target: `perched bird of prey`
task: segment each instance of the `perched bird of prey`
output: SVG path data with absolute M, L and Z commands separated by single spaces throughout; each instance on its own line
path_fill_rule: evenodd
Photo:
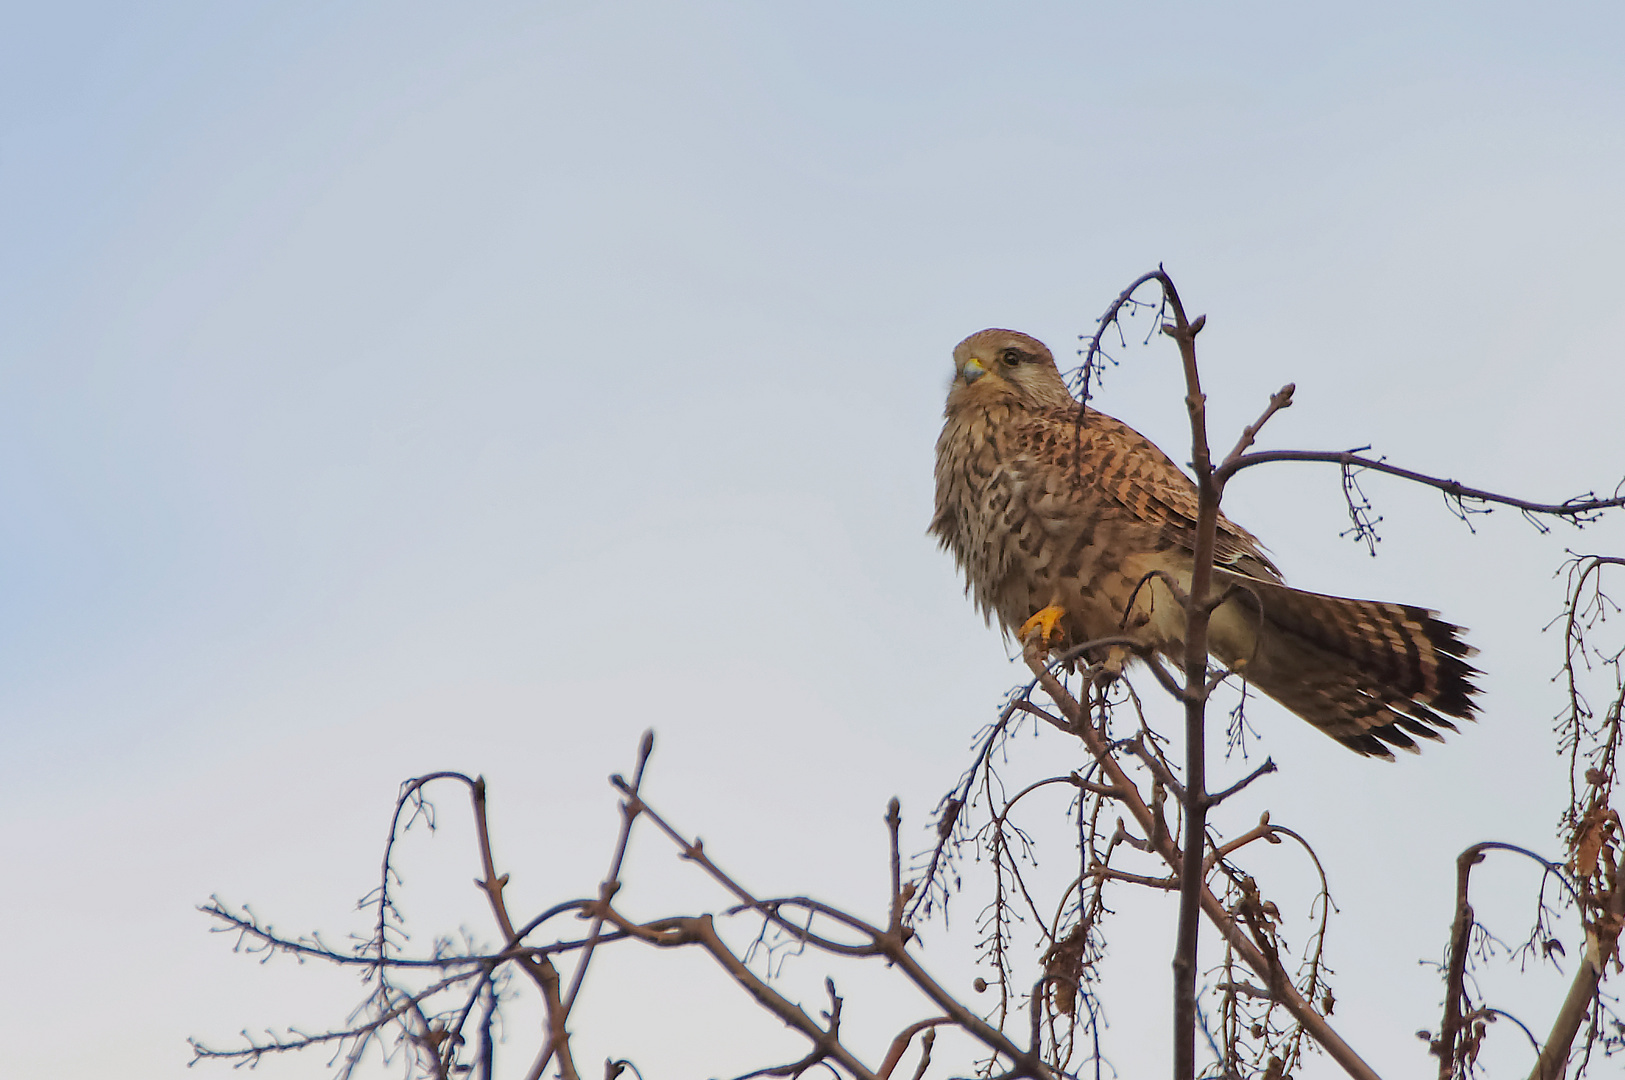
M 930 530 L 953 554 L 982 613 L 1024 641 L 1036 631 L 1047 648 L 1126 636 L 1179 664 L 1184 661 L 1184 609 L 1156 572 L 1164 572 L 1188 592 L 1193 567 L 1198 499 L 1196 484 L 1147 438 L 1106 414 L 1084 408 L 1071 396 L 1049 350 L 1034 337 L 991 328 L 968 337 L 954 349 L 954 373 L 937 448 L 935 512 Z M 1391 746 L 1417 751 L 1414 735 L 1436 740 L 1475 711 L 1469 648 L 1458 629 L 1422 607 L 1313 594 L 1288 587 L 1252 533 L 1219 516 L 1212 593 L 1231 595 L 1210 617 L 1209 652 L 1291 711 L 1360 754 L 1392 758 Z

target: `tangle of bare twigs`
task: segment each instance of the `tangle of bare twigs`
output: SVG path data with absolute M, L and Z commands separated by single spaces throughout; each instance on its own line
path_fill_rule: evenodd
M 1186 376 L 1199 504 L 1196 567 L 1185 602 L 1188 652 L 1181 670 L 1169 670 L 1128 637 L 1085 643 L 1055 662 L 1027 652 L 1031 680 L 1010 693 L 974 743 L 970 764 L 930 816 L 931 844 L 904 869 L 898 800 L 887 807 L 890 889 L 880 917 L 867 917 L 803 896 L 753 892 L 651 804 L 643 791 L 654 735 L 644 736 L 632 780 L 613 776 L 622 823 L 607 873 L 593 895 L 564 900 L 522 921 L 510 911 L 490 834 L 485 780 L 447 771 L 407 781 L 395 801 L 377 886 L 362 902 L 373 920 L 370 936 L 338 949 L 315 934 L 286 936 L 252 910 L 213 899 L 199 909 L 261 962 L 282 954 L 360 971 L 368 992 L 348 1021 L 317 1032 L 243 1033 L 243 1045 L 228 1049 L 193 1040 L 194 1058 L 252 1065 L 269 1055 L 323 1048 L 340 1078 L 350 1077 L 370 1052 L 405 1063 L 409 1077 L 493 1079 L 504 1007 L 527 983 L 545 1007 L 525 1074 L 537 1080 L 552 1066 L 564 1080 L 579 1080 L 569 1021 L 599 949 L 686 949 L 705 954 L 760 1008 L 807 1040 L 803 1056 L 740 1076 L 798 1077 L 815 1068 L 851 1078 L 890 1080 L 914 1048 L 914 1080 L 927 1075 L 939 1033 L 956 1030 L 981 1048 L 980 1076 L 1002 1080 L 1114 1076 L 1103 1040 L 1108 1001 L 1101 969 L 1114 913 L 1136 889 L 1178 895 L 1174 1052 L 1176 1080 L 1194 1080 L 1198 1030 L 1212 1055 L 1203 1076 L 1287 1078 L 1314 1045 L 1352 1077 L 1377 1076 L 1331 1025 L 1336 1000 L 1325 949 L 1334 904 L 1324 868 L 1309 839 L 1270 818 L 1239 829 L 1211 817 L 1229 797 L 1276 770 L 1272 759 L 1217 793 L 1206 787 L 1206 704 L 1232 672 L 1211 670 L 1204 645 L 1214 522 L 1226 482 L 1254 465 L 1294 460 L 1338 465 L 1355 538 L 1375 553 L 1379 516 L 1359 484 L 1362 473 L 1381 473 L 1435 488 L 1462 521 L 1500 505 L 1582 526 L 1625 502 L 1625 495 L 1536 504 L 1408 470 L 1356 451 L 1251 450 L 1269 418 L 1292 404 L 1293 386 L 1283 387 L 1220 462 L 1211 458 L 1194 349 L 1204 318 L 1189 319 L 1171 279 L 1160 266 L 1125 288 L 1097 323 L 1074 381 L 1084 402 L 1111 357 L 1102 344 L 1127 315 L 1154 311 L 1153 328 L 1176 341 Z M 1494 1022 L 1506 1018 L 1537 1051 L 1536 1080 L 1583 1073 L 1595 1056 L 1625 1051 L 1625 1028 L 1600 990 L 1625 925 L 1625 828 L 1614 805 L 1625 691 L 1625 643 L 1601 632 L 1618 608 L 1602 585 L 1625 557 L 1574 556 L 1563 615 L 1565 705 L 1557 717 L 1558 744 L 1570 764 L 1570 804 L 1562 814 L 1563 861 L 1489 841 L 1469 849 L 1458 862 L 1458 900 L 1445 961 L 1446 1004 L 1438 1035 L 1427 1034 L 1443 1080 L 1472 1076 Z M 1564 907 L 1578 912 L 1585 935 L 1570 996 L 1546 1040 L 1477 995 L 1471 973 L 1501 949 L 1469 905 L 1471 870 L 1489 853 L 1511 849 L 1542 866 L 1534 931 L 1511 956 L 1543 962 L 1566 956 L 1555 920 Z M 400 839 L 417 824 L 436 828 L 429 790 L 450 787 L 470 797 L 482 877 L 476 882 L 497 929 L 495 944 L 439 938 L 423 954 L 409 955 L 396 861 Z M 852 1046 L 846 1001 L 830 977 L 815 1016 L 776 986 L 788 958 L 820 955 L 878 962 L 925 997 L 932 1013 L 900 1029 L 881 1047 Z M 651 828 L 727 899 L 715 909 L 635 921 L 616 905 L 630 835 Z M 976 947 L 997 997 L 969 1005 L 927 972 L 916 927 L 941 917 L 968 887 L 986 896 L 975 917 Z M 1244 865 L 1256 844 L 1300 846 L 1315 871 L 1308 938 L 1294 949 L 1266 883 Z M 1095 661 L 1109 645 L 1139 655 L 1173 709 L 1149 708 L 1130 681 Z M 1066 766 L 1026 774 L 1020 735 L 1044 740 L 1043 761 L 1055 761 L 1054 739 L 1067 739 Z M 1204 920 L 1223 951 L 1207 969 L 1199 967 L 1198 928 Z M 717 928 L 731 918 L 757 927 L 739 948 Z M 1246 718 L 1232 714 L 1229 745 L 1245 750 Z M 604 1076 L 643 1075 L 630 1060 L 610 1059 Z M 587 932 L 564 933 L 556 921 L 567 914 L 587 922 Z M 1183 718 L 1184 745 L 1166 730 L 1165 714 Z M 1155 283 L 1155 302 L 1135 295 Z

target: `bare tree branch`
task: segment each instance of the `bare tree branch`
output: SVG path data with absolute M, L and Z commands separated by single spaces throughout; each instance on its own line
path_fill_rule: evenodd
M 1558 503 L 1539 503 L 1464 485 L 1452 479 L 1442 478 L 1407 469 L 1349 451 L 1320 451 L 1274 450 L 1243 454 L 1220 467 L 1215 474 L 1215 482 L 1222 486 L 1243 469 L 1272 462 L 1317 462 L 1338 464 L 1344 468 L 1370 469 L 1437 489 L 1456 502 L 1470 501 L 1508 506 L 1530 514 L 1567 518 L 1577 524 L 1587 523 L 1603 510 L 1625 507 L 1625 494 L 1601 499 L 1591 493 Z

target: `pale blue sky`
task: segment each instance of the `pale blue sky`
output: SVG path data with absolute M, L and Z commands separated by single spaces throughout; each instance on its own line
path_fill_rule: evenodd
M 1226 445 L 1283 381 L 1299 383 L 1298 404 L 1271 425 L 1272 446 L 1373 446 L 1398 462 L 1530 496 L 1560 498 L 1620 476 L 1625 224 L 1625 18 L 1614 5 L 1368 4 L 1339 14 L 1295 4 L 574 4 L 15 5 L 0 15 L 0 800 L 6 819 L 0 923 L 12 929 L 0 1071 L 19 1074 L 173 1076 L 187 1058 L 182 1036 L 338 1018 L 352 985 L 319 999 L 312 972 L 236 958 L 189 908 L 213 892 L 338 937 L 368 878 L 397 780 L 452 766 L 491 776 L 516 885 L 539 902 L 592 889 L 615 824 L 603 775 L 626 767 L 643 727 L 660 730 L 653 790 L 763 889 L 878 902 L 880 816 L 893 792 L 918 826 L 1017 672 L 926 536 L 932 451 L 953 343 L 987 324 L 1030 330 L 1066 356 L 1121 285 L 1161 260 L 1210 325 L 1202 340 L 1217 443 Z M 1272 710 L 1258 719 L 1284 772 L 1254 798 L 1322 838 L 1346 917 L 1331 942 L 1351 1042 L 1396 1075 L 1427 1066 L 1411 1030 L 1433 1024 L 1437 984 L 1415 961 L 1442 948 L 1453 854 L 1490 835 L 1551 849 L 1562 776 L 1549 750 L 1557 567 L 1564 546 L 1621 551 L 1620 523 L 1542 538 L 1506 513 L 1467 533 L 1430 496 L 1372 480 L 1387 538 L 1376 561 L 1346 541 L 1335 473 L 1293 466 L 1238 482 L 1229 503 L 1298 585 L 1430 604 L 1470 627 L 1487 673 L 1484 722 L 1418 761 L 1371 765 Z M 629 1029 L 605 1017 L 586 1054 L 632 1055 L 651 1080 L 761 1066 L 797 1044 L 766 1019 L 728 1024 L 725 1047 L 682 1044 L 669 1003 Z M 1184 459 L 1184 419 L 1171 351 L 1134 348 L 1108 376 L 1099 402 Z M 1124 961 L 1120 1029 L 1163 1028 L 1161 951 Z M 485 931 L 459 838 L 435 840 L 453 886 L 423 904 Z M 1164 1068 L 1158 1047 L 1125 1036 L 1114 1052 L 1126 1075 Z M 663 883 L 664 855 L 650 843 L 641 873 Z

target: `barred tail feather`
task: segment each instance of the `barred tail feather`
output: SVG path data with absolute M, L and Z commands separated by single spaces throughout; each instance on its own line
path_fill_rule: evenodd
M 1479 691 L 1470 678 L 1479 672 L 1465 660 L 1477 651 L 1461 639 L 1461 628 L 1440 620 L 1434 611 L 1409 605 L 1326 596 L 1221 571 L 1220 586 L 1233 589 L 1232 597 L 1213 615 L 1211 650 L 1228 664 L 1240 664 L 1250 684 L 1360 754 L 1393 759 L 1392 747 L 1418 752 L 1414 736 L 1442 741 L 1441 731 L 1456 731 L 1454 720 L 1472 719 L 1477 708 L 1472 699 Z

